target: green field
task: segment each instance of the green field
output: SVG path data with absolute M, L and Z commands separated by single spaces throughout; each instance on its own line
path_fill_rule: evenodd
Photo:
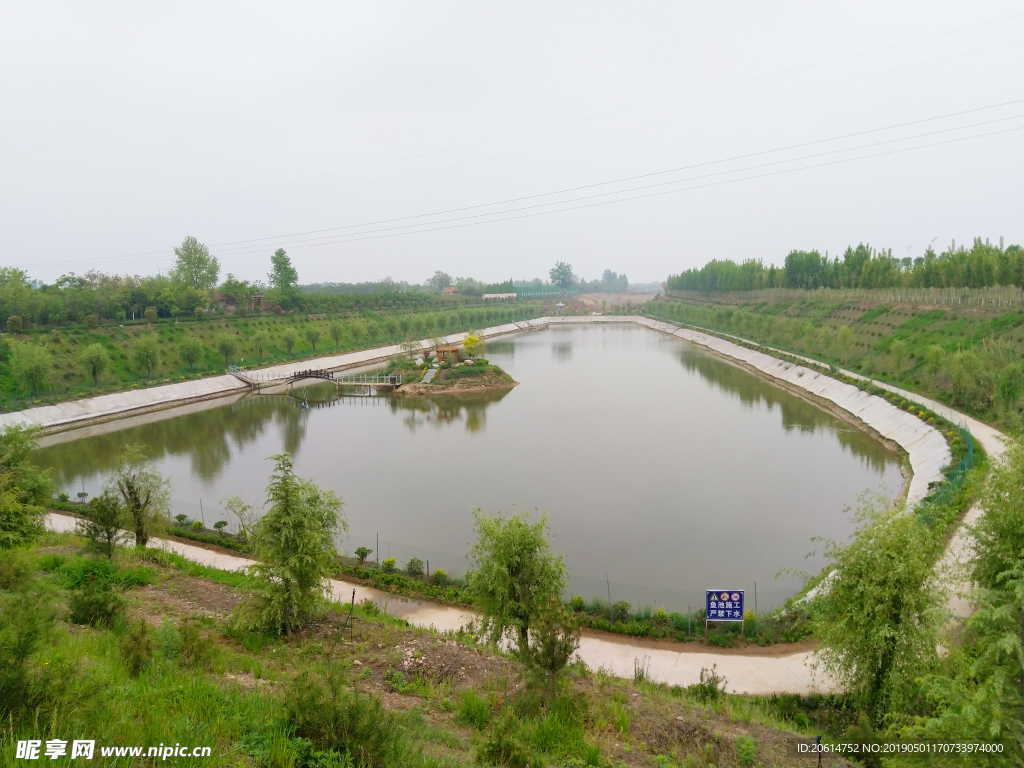
M 810 291 L 806 299 L 744 300 L 743 294 L 705 294 L 703 299 L 664 297 L 647 305 L 647 311 L 655 316 L 739 336 L 880 379 L 940 400 L 981 420 L 1010 429 L 1019 428 L 1024 398 L 1024 313 L 980 306 L 942 307 L 906 303 L 882 304 L 861 300 L 827 302 L 816 299 Z
M 224 373 L 228 364 L 256 365 L 292 361 L 376 346 L 410 338 L 427 338 L 536 316 L 541 305 L 518 303 L 510 305 L 438 311 L 385 312 L 368 310 L 331 317 L 290 314 L 209 319 L 159 320 L 154 323 L 104 324 L 92 329 L 85 326 L 34 330 L 22 334 L 4 333 L 0 336 L 0 365 L 3 369 L 0 386 L 4 412 L 37 404 Z M 37 387 L 18 377 L 19 357 L 30 360 L 41 357 L 44 370 Z M 93 344 L 102 347 L 107 362 L 94 382 L 84 354 Z M 138 358 L 137 350 L 148 343 L 155 349 L 155 363 L 150 370 Z M 196 347 L 192 364 L 184 353 L 190 344 Z

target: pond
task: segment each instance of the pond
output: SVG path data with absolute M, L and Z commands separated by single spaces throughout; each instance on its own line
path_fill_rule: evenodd
M 98 493 L 122 444 L 140 443 L 172 483 L 173 511 L 211 523 L 227 517 L 219 502 L 230 494 L 259 502 L 270 470 L 269 455 L 292 452 L 297 473 L 335 490 L 343 497 L 350 533 L 338 546 L 349 553 L 362 544 L 402 563 L 415 555 L 456 575 L 467 569 L 465 554 L 472 539 L 472 511 L 548 510 L 555 549 L 566 554 L 573 593 L 677 610 L 703 605 L 704 589 L 757 589 L 760 608 L 779 604 L 799 588 L 798 578 L 775 575 L 782 569 L 820 570 L 823 562 L 813 537 L 843 539 L 854 527 L 845 509 L 867 488 L 895 495 L 902 483 L 898 457 L 860 430 L 805 400 L 697 347 L 636 325 L 564 326 L 504 337 L 488 344 L 487 356 L 521 383 L 513 390 L 458 397 L 338 397 L 332 384 L 295 388 L 293 395 L 253 395 L 199 404 L 45 438 L 39 458 L 68 493 Z M 308 411 L 297 406 L 303 395 L 313 405 Z

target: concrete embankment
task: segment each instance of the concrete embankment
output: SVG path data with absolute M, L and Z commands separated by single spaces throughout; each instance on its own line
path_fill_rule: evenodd
M 116 418 L 175 407 L 193 402 L 242 394 L 249 390 L 249 385 L 230 375 L 222 375 L 192 381 L 168 384 L 63 402 L 0 415 L 0 428 L 11 425 L 38 426 L 46 433 L 68 430 Z M 385 363 L 395 355 L 404 352 L 399 344 L 267 367 L 259 369 L 262 374 L 286 376 L 305 370 L 316 369 L 335 371 Z M 538 321 L 527 323 L 512 323 L 485 329 L 479 333 L 484 338 L 527 330 L 538 325 Z M 467 334 L 459 333 L 445 337 L 449 343 L 460 343 Z M 424 350 L 430 346 L 431 340 L 420 340 L 419 344 Z
M 626 638 L 609 639 L 587 635 L 582 638 L 578 655 L 592 670 L 601 668 L 619 677 L 633 678 L 636 663 L 644 664 L 653 679 L 671 685 L 687 686 L 699 682 L 701 670 L 717 665 L 718 673 L 725 678 L 729 692 L 757 695 L 780 693 L 806 694 L 832 691 L 831 681 L 826 678 L 816 679 L 809 665 L 811 651 L 776 656 L 748 655 L 727 650 L 721 653 L 688 650 L 688 646 L 680 645 L 680 649 L 639 645 Z M 416 626 L 444 631 L 456 631 L 474 618 L 474 614 L 463 609 L 400 597 L 372 588 L 339 580 L 329 580 L 332 600 L 347 604 L 354 598 L 357 604 L 367 599 L 373 601 L 393 616 L 404 619 Z M 255 562 L 246 558 L 219 553 L 174 541 L 151 539 L 149 546 L 171 551 L 195 562 L 226 571 L 239 571 Z M 55 531 L 75 531 L 76 518 L 52 513 L 48 516 L 47 527 Z

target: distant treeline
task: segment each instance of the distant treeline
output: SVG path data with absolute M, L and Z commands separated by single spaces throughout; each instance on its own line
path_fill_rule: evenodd
M 1024 269 L 1024 251 L 1018 244 L 1004 248 L 976 238 L 970 249 L 954 244 L 940 254 L 929 247 L 923 256 L 895 258 L 890 250 L 876 251 L 866 244 L 847 248 L 843 256 L 830 259 L 816 251 L 792 251 L 786 257 L 784 267 L 764 266 L 761 260 L 747 260 L 740 264 L 729 260 L 713 260 L 700 269 L 690 269 L 668 278 L 668 290 L 721 291 L 742 291 L 784 287 L 804 289 L 829 288 L 978 288 L 992 286 L 1021 286 Z
M 389 278 L 376 281 L 354 283 L 336 282 L 325 282 L 306 284 L 298 286 L 300 291 L 307 294 L 363 294 L 405 292 L 413 288 L 407 281 L 395 281 Z

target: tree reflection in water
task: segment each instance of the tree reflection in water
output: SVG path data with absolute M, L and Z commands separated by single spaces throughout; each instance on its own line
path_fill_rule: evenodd
M 124 445 L 139 444 L 148 458 L 158 460 L 170 456 L 189 456 L 193 475 L 207 481 L 217 479 L 231 458 L 232 448 L 241 449 L 263 435 L 268 424 L 273 422 L 280 428 L 286 451 L 295 452 L 303 440 L 309 413 L 300 407 L 301 398 L 282 396 L 253 396 L 243 398 L 229 405 L 176 416 L 88 437 L 88 450 L 82 450 L 87 445 L 77 439 L 42 447 L 35 456 L 39 466 L 50 468 L 57 485 L 66 485 L 77 479 L 104 475 L 112 470 Z M 74 438 L 73 431 L 65 437 Z
M 745 407 L 752 408 L 763 403 L 771 413 L 778 404 L 781 414 L 783 427 L 788 433 L 794 430 L 810 433 L 821 430 L 833 433 L 844 451 L 848 450 L 875 471 L 882 472 L 890 459 L 878 450 L 875 440 L 855 426 L 838 423 L 835 416 L 803 398 L 780 387 L 765 387 L 763 379 L 738 366 L 701 351 L 683 348 L 680 353 L 680 362 L 688 371 L 697 373 L 701 379 L 738 398 Z
M 140 444 L 147 458 L 158 460 L 172 456 L 189 456 L 193 476 L 208 482 L 217 479 L 225 469 L 234 453 L 255 442 L 272 423 L 281 433 L 282 450 L 296 454 L 304 440 L 311 413 L 324 408 L 371 406 L 382 407 L 401 417 L 406 427 L 412 431 L 429 424 L 441 427 L 464 421 L 468 432 L 479 432 L 486 424 L 485 411 L 488 405 L 505 397 L 510 390 L 475 393 L 459 396 L 420 397 L 397 395 L 366 396 L 357 388 L 342 388 L 340 394 L 333 384 L 319 384 L 296 389 L 288 394 L 250 395 L 228 405 L 178 415 L 100 433 L 90 430 L 85 444 L 71 431 L 37 452 L 36 461 L 42 468 L 48 468 L 59 486 L 108 474 L 113 468 L 124 444 Z
M 469 393 L 457 396 L 445 395 L 430 397 L 408 396 L 397 396 L 390 398 L 391 410 L 397 414 L 401 414 L 403 423 L 411 432 L 431 424 L 439 428 L 456 423 L 464 419 L 467 431 L 473 433 L 481 431 L 486 423 L 485 411 L 488 406 L 503 399 L 511 390 L 506 389 L 493 391 Z

